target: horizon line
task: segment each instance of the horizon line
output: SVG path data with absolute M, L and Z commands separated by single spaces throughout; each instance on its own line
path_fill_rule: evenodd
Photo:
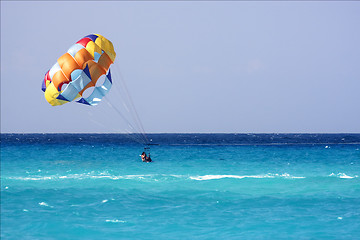
M 148 132 L 150 133 L 145 133 L 146 135 L 151 134 L 243 134 L 247 135 L 252 134 L 270 134 L 274 135 L 279 134 L 300 134 L 298 135 L 305 134 L 360 134 L 360 132 Z M 0 134 L 119 134 L 128 135 L 143 134 L 141 133 L 137 133 L 115 132 L 0 132 Z

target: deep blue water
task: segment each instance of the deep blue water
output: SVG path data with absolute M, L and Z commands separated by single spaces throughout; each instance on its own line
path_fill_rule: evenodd
M 152 163 L 142 163 L 139 156 L 144 146 L 132 141 L 135 136 L 108 134 L 1 134 L 1 239 L 360 239 L 360 134 L 151 134 L 147 136 L 157 145 L 151 146 Z

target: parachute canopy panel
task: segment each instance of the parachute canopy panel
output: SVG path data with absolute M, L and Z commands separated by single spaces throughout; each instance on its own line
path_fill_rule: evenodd
M 61 105 L 71 101 L 78 100 L 75 102 L 91 105 L 97 105 L 101 100 L 109 91 L 112 85 L 112 81 L 110 71 L 110 65 L 115 62 L 116 54 L 113 45 L 108 39 L 98 34 L 91 34 L 81 39 L 75 44 L 69 48 L 67 52 L 61 56 L 45 75 L 42 85 L 42 89 L 45 93 L 46 100 L 53 106 Z M 83 98 L 82 94 L 90 87 L 93 87 L 93 92 L 88 97 Z M 99 78 L 105 74 L 105 82 L 100 86 L 96 84 Z

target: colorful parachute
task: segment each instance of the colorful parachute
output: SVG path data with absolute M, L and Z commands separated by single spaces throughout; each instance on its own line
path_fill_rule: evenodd
M 111 73 L 109 67 L 115 60 L 116 55 L 112 42 L 98 34 L 91 34 L 81 39 L 74 45 L 63 55 L 58 59 L 56 64 L 45 74 L 44 80 L 42 85 L 42 89 L 45 93 L 46 100 L 53 106 L 61 105 L 77 99 L 77 102 L 89 105 L 97 105 L 108 92 L 112 85 Z M 86 97 L 83 93 L 91 92 Z M 97 80 L 102 79 L 102 81 Z

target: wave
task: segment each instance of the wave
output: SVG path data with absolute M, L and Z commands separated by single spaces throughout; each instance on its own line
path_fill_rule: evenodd
M 37 203 L 41 206 L 48 207 L 50 208 L 54 208 L 54 207 L 49 205 L 49 204 L 45 202 L 44 202 Z
M 118 223 L 125 223 L 127 222 L 123 220 L 113 219 L 109 219 L 105 220 L 105 222 Z
M 57 180 L 64 179 L 75 179 L 79 180 L 86 179 L 110 179 L 114 180 L 125 179 L 143 179 L 148 178 L 154 176 L 152 175 L 122 175 L 118 176 L 114 175 L 107 175 L 99 174 L 101 175 L 85 174 L 72 174 L 68 175 L 60 175 L 42 176 L 22 177 L 8 177 L 4 179 L 8 179 L 13 180 L 34 181 Z
M 75 179 L 79 180 L 86 179 L 101 179 L 122 180 L 120 179 L 129 180 L 153 180 L 155 181 L 167 179 L 179 179 L 202 180 L 211 180 L 227 178 L 239 179 L 248 178 L 286 178 L 291 179 L 306 178 L 301 176 L 300 177 L 291 175 L 286 173 L 282 174 L 273 174 L 269 173 L 264 175 L 201 175 L 193 176 L 185 175 L 163 174 L 153 174 L 131 175 L 120 175 L 98 174 L 91 174 L 87 173 L 85 174 L 79 174 L 61 175 L 43 176 L 21 177 L 11 177 L 5 178 L 12 180 L 35 181 L 57 180 L 64 179 Z
M 186 180 L 205 181 L 209 180 L 230 179 L 302 179 L 314 177 L 334 177 L 342 179 L 351 179 L 358 178 L 358 175 L 351 176 L 344 173 L 332 173 L 328 175 L 322 176 L 297 176 L 291 175 L 287 173 L 277 174 L 270 173 L 257 175 L 242 175 L 220 174 L 194 175 L 187 175 L 165 174 L 146 174 L 124 175 L 114 175 L 106 173 L 94 174 L 96 173 L 84 173 L 82 174 L 56 175 L 44 176 L 23 176 L 1 177 L 2 180 L 8 180 L 31 181 L 50 181 L 73 180 L 94 180 L 98 179 L 119 180 L 153 181 Z
M 161 178 L 182 178 L 187 176 L 181 175 L 177 175 L 169 174 L 171 175 L 161 174 L 148 174 L 126 175 L 114 175 L 103 173 L 98 174 L 92 173 L 83 173 L 81 174 L 58 175 L 40 176 L 41 175 L 28 176 L 22 177 L 24 176 L 8 177 L 2 177 L 2 179 L 14 180 L 31 181 L 40 181 L 53 180 L 74 179 L 78 180 L 89 179 L 102 179 L 119 180 L 123 179 L 128 180 L 138 179 L 139 180 L 153 179 L 155 180 Z
M 268 173 L 270 174 L 260 175 L 207 175 L 192 177 L 189 178 L 191 179 L 200 181 L 205 180 L 211 180 L 227 178 L 241 179 L 248 178 L 260 178 L 258 179 L 265 178 L 279 178 L 298 179 L 306 178 L 302 176 L 299 177 L 295 176 L 291 176 L 291 175 L 286 173 L 282 174 L 274 174 Z
M 358 178 L 358 175 L 350 176 L 344 173 L 340 173 L 336 174 L 334 173 L 332 173 L 328 176 L 332 177 L 336 177 L 340 178 L 349 179 Z

